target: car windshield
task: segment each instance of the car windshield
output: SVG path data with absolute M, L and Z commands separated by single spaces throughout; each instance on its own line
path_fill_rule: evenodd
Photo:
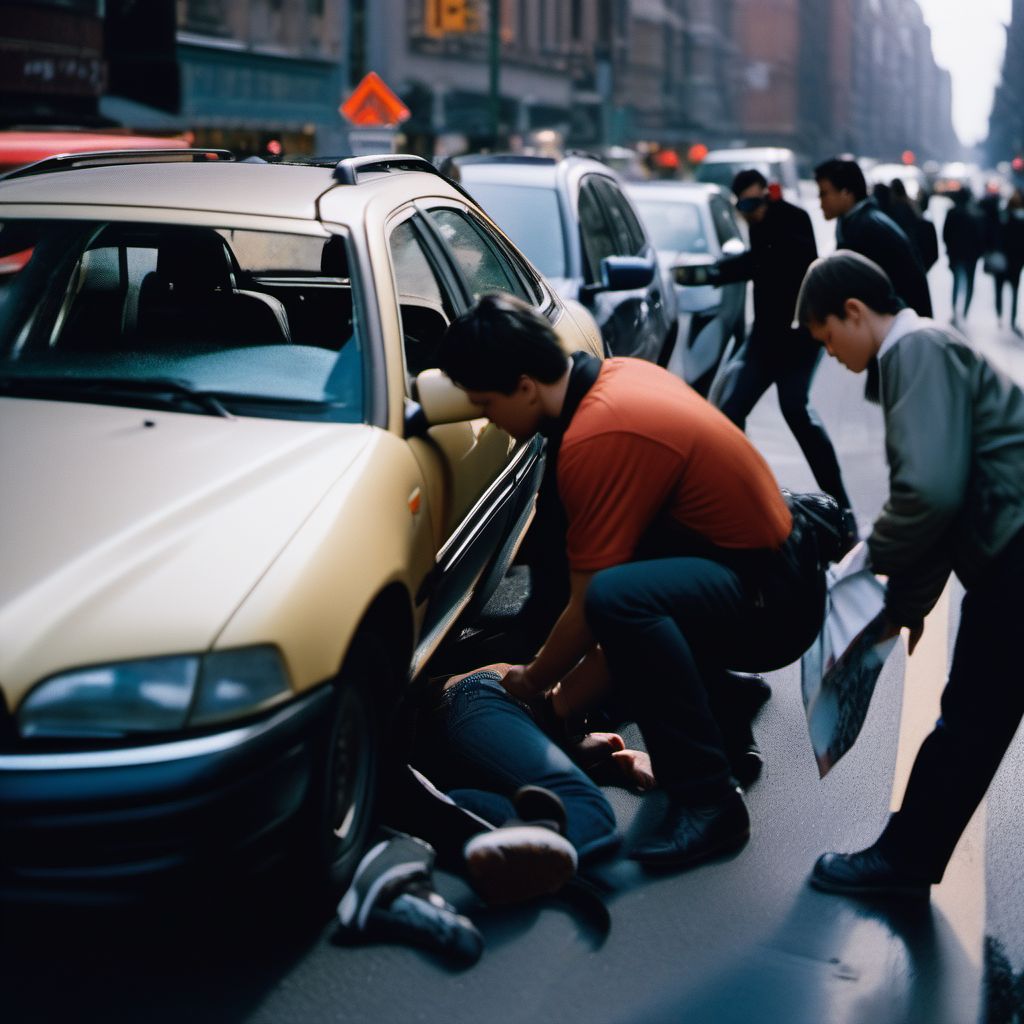
M 8 220 L 0 228 L 0 253 L 31 251 L 30 259 L 0 288 L 0 394 L 107 403 L 223 415 L 354 422 L 363 421 L 364 360 L 345 238 L 192 226 L 45 220 Z
M 706 161 L 698 165 L 695 171 L 696 180 L 707 183 L 716 184 L 728 189 L 736 175 L 742 170 L 751 169 L 757 170 L 769 181 L 782 182 L 782 169 L 780 164 L 757 160 L 730 162 L 726 161 Z
M 466 186 L 480 205 L 543 275 L 553 278 L 567 277 L 565 245 L 557 196 L 553 189 L 531 186 L 466 182 Z
M 654 245 L 658 250 L 691 253 L 704 253 L 709 251 L 708 240 L 704 230 L 699 207 L 695 203 L 675 200 L 667 201 L 633 195 L 634 201 L 640 212 Z

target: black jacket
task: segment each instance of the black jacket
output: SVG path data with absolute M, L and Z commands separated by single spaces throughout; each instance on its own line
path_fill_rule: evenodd
M 718 281 L 723 284 L 746 280 L 752 280 L 754 291 L 754 329 L 755 333 L 788 331 L 794 318 L 797 296 L 806 270 L 817 254 L 813 230 L 809 216 L 805 211 L 783 200 L 774 200 L 769 202 L 763 221 L 750 225 L 750 251 L 737 256 L 723 258 L 718 265 Z
M 932 308 L 926 276 L 917 253 L 905 234 L 893 220 L 882 212 L 873 198 L 869 197 L 839 219 L 836 230 L 836 248 L 855 251 L 877 263 L 890 277 L 897 295 L 921 316 L 932 316 Z
M 943 239 L 950 262 L 976 262 L 986 250 L 995 248 L 995 229 L 989 232 L 981 215 L 965 205 L 954 205 L 947 213 L 943 229 Z M 998 218 L 995 223 L 997 228 Z

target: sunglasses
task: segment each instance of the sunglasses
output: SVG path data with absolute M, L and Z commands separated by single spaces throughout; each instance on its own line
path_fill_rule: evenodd
M 736 205 L 739 212 L 745 214 L 754 212 L 768 201 L 767 197 L 747 197 L 738 201 Z

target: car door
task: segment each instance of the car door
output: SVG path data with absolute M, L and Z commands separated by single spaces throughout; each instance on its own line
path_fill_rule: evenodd
M 600 327 L 609 353 L 657 360 L 665 333 L 658 334 L 657 320 L 663 325 L 663 303 L 659 287 L 656 306 L 652 301 L 650 287 L 617 291 L 603 290 L 602 261 L 609 256 L 647 256 L 654 262 L 655 254 L 616 185 L 607 176 L 591 173 L 581 179 L 577 204 L 584 276 L 581 299 Z M 656 282 L 661 281 L 656 271 L 653 276 Z
M 437 546 L 436 564 L 416 599 L 428 602 L 423 625 L 420 655 L 425 655 L 434 639 L 444 633 L 482 584 L 490 585 L 491 570 L 504 551 L 520 517 L 525 517 L 540 473 L 540 440 L 520 445 L 483 417 L 468 421 L 431 427 L 425 437 L 412 437 L 408 442 L 423 475 L 426 502 Z M 456 261 L 453 247 L 440 228 L 454 222 L 427 209 L 394 219 L 388 236 L 395 290 L 402 325 L 407 399 L 415 402 L 415 376 L 435 366 L 438 344 L 450 321 L 466 307 L 470 293 Z M 500 276 L 510 270 L 500 263 L 484 265 L 494 254 L 481 243 L 471 250 L 473 239 L 469 234 L 456 240 L 464 261 L 478 268 L 490 291 L 506 283 Z
M 740 344 L 745 336 L 747 293 L 746 282 L 737 282 L 722 286 L 719 313 L 724 339 L 734 334 Z M 708 198 L 716 237 L 720 253 L 735 254 L 746 247 L 740 232 L 731 204 L 720 195 L 713 194 Z

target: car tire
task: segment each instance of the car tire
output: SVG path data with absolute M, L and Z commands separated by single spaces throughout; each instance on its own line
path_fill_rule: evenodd
M 308 824 L 301 839 L 300 858 L 309 869 L 306 879 L 317 892 L 326 891 L 330 898 L 337 899 L 348 885 L 363 853 L 374 822 L 381 753 L 379 714 L 371 695 L 370 685 L 375 663 L 378 669 L 389 662 L 382 643 L 372 636 L 362 636 L 354 645 L 336 682 L 330 725 L 315 763 Z

